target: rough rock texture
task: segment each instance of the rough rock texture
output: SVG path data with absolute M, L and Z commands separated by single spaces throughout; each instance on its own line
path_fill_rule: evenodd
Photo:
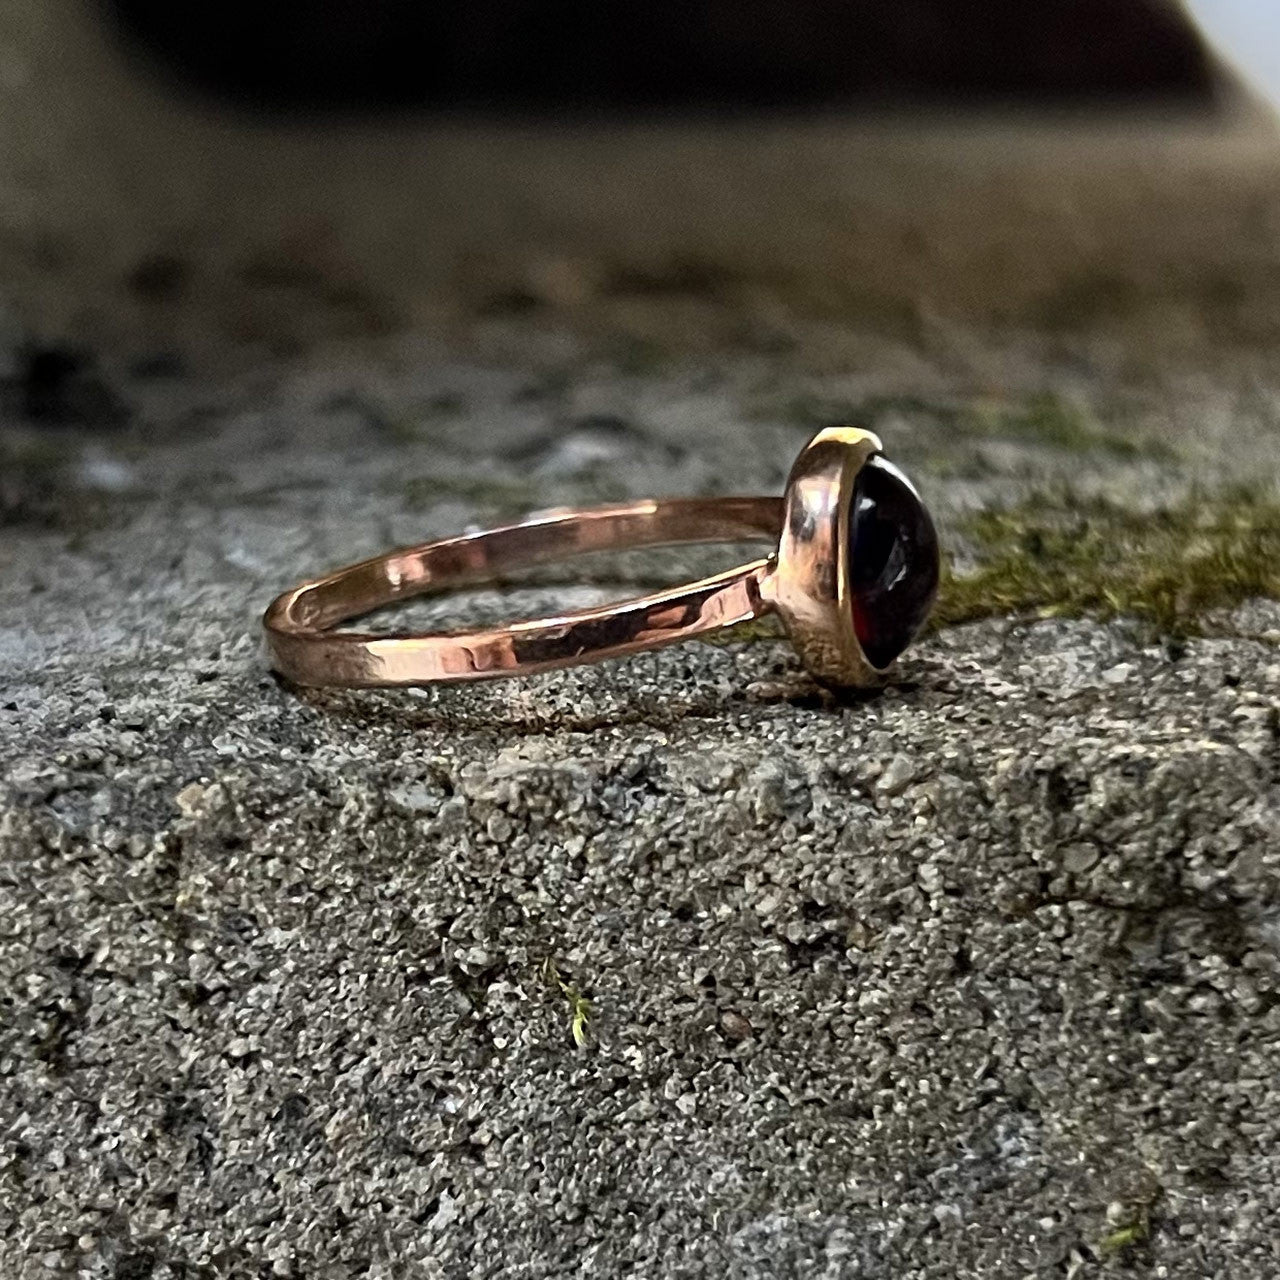
M 381 364 L 318 364 L 227 386 L 164 378 L 107 379 L 127 424 L 116 436 L 8 418 L 0 593 L 0 1274 L 20 1280 L 63 1274 L 98 1278 L 603 1276 L 1086 1277 L 1128 1267 L 1141 1275 L 1269 1280 L 1280 1270 L 1280 607 L 1258 601 L 1221 620 L 1214 636 L 1169 646 L 1122 623 L 994 620 L 936 634 L 908 654 L 898 683 L 877 697 L 837 704 L 807 684 L 782 639 L 687 645 L 632 661 L 518 683 L 425 693 L 297 695 L 264 670 L 255 619 L 273 591 L 320 567 L 530 505 L 626 493 L 777 489 L 816 404 L 875 403 L 894 455 L 917 480 L 962 563 L 961 512 L 1065 483 L 1147 504 L 1188 487 L 1275 476 L 1278 399 L 1262 368 L 1134 383 L 1109 348 L 1054 359 L 1041 344 L 939 353 L 866 344 L 844 379 L 814 379 L 761 355 L 630 373 L 586 360 L 562 341 L 551 363 L 488 365 L 413 346 Z M 1125 450 L 960 432 L 892 398 L 1044 388 L 1079 399 Z M 546 587 L 417 608 L 420 620 L 538 608 Z M 677 556 L 668 573 L 726 562 L 701 551 Z M 635 582 L 654 572 L 647 560 L 610 571 Z

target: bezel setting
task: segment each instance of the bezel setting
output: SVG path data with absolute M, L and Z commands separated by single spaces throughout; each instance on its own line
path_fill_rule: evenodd
M 872 688 L 885 683 L 897 659 L 879 668 L 868 659 L 854 627 L 852 505 L 860 472 L 870 459 L 883 453 L 881 441 L 873 432 L 850 426 L 834 426 L 820 431 L 800 453 L 791 471 L 784 497 L 784 515 L 776 560 L 761 589 L 780 616 L 804 667 L 820 682 L 838 688 Z

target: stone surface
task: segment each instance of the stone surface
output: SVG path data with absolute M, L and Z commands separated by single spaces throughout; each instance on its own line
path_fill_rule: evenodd
M 678 647 L 640 659 L 517 683 L 394 695 L 293 693 L 266 672 L 255 627 L 265 601 L 299 574 L 526 507 L 630 493 L 777 490 L 813 424 L 795 404 L 879 405 L 870 423 L 917 482 L 962 566 L 961 513 L 1067 484 L 1143 502 L 1275 473 L 1280 393 L 1263 366 L 1151 381 L 1102 343 L 1059 365 L 1032 341 L 937 355 L 878 343 L 835 378 L 751 354 L 630 373 L 559 343 L 555 365 L 467 360 L 417 341 L 357 362 L 330 356 L 234 383 L 147 376 L 114 383 L 131 425 L 116 436 L 7 421 L 6 521 L 0 558 L 0 1275 L 129 1278 L 595 1276 L 946 1278 L 1136 1275 L 1272 1280 L 1280 1260 L 1280 607 L 1260 600 L 1224 621 L 1217 635 L 1170 647 L 1122 623 L 993 620 L 928 637 L 906 653 L 900 681 L 874 698 L 836 702 L 808 684 L 782 639 Z M 966 431 L 914 404 L 992 387 L 1008 396 L 1069 395 L 1126 450 L 1067 448 L 1058 436 Z M 722 549 L 589 569 L 573 590 L 534 585 L 413 607 L 413 621 L 500 616 L 724 564 Z
M 850 573 L 855 631 L 865 656 L 878 670 L 888 668 L 924 625 L 936 596 L 939 576 L 939 548 L 933 522 L 915 490 L 898 469 L 882 457 L 872 457 L 858 473 L 850 514 Z
M 1070 490 L 1146 510 L 1189 493 L 1275 483 L 1280 434 L 1275 360 L 1280 158 L 1273 134 L 1130 123 L 1100 130 L 782 121 L 764 128 L 503 129 L 484 123 L 324 131 L 211 115 L 129 75 L 83 6 L 44 1 L 0 8 L 0 892 L 0 1277 L 178 1280 L 600 1275 L 871 1278 L 1140 1275 L 1274 1280 L 1279 1216 L 1277 605 L 1257 600 L 1216 621 L 1213 636 L 1173 644 L 1123 623 L 990 620 L 922 639 L 879 697 L 837 702 L 806 682 L 784 641 L 765 634 L 522 683 L 417 695 L 294 695 L 266 673 L 255 625 L 272 593 L 323 566 L 534 507 L 649 493 L 779 491 L 797 448 L 823 422 L 866 421 L 920 487 L 961 572 L 973 563 L 966 514 Z M 724 566 L 728 552 L 690 551 L 575 569 L 575 587 L 504 589 L 395 618 L 427 624 L 574 604 Z M 395 320 L 430 325 L 438 340 L 378 341 Z

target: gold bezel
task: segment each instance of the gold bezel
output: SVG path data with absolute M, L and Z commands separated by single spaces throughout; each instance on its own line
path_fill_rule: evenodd
M 873 432 L 850 426 L 833 426 L 820 431 L 801 452 L 791 471 L 784 497 L 784 518 L 775 565 L 761 588 L 778 612 L 804 666 L 819 682 L 841 688 L 874 687 L 883 683 L 889 670 L 874 667 L 864 653 L 854 630 L 850 568 L 850 511 L 858 474 L 868 459 L 882 451 L 881 441 Z

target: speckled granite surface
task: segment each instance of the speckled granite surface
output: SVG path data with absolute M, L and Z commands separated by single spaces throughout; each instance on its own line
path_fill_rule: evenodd
M 936 633 L 909 654 L 896 685 L 870 700 L 835 704 L 806 683 L 782 639 L 684 646 L 642 659 L 517 683 L 431 693 L 295 695 L 264 670 L 255 619 L 271 593 L 311 570 L 530 505 L 627 493 L 776 489 L 814 413 L 863 404 L 924 490 L 963 568 L 964 512 L 1070 486 L 1144 507 L 1199 486 L 1274 478 L 1276 389 L 1256 369 L 1136 383 L 1103 351 L 1054 362 L 1037 343 L 945 356 L 879 342 L 839 380 L 788 371 L 764 355 L 630 371 L 580 355 L 566 339 L 553 365 L 466 361 L 418 343 L 381 364 L 317 362 L 236 383 L 122 378 L 111 384 L 126 422 L 112 435 L 9 422 L 0 603 L 0 1274 L 129 1278 L 564 1276 L 1088 1277 L 1109 1272 L 1266 1280 L 1280 1267 L 1280 899 L 1280 606 L 1258 601 L 1229 611 L 1208 636 L 1171 645 L 1125 622 L 989 620 Z M 1055 392 L 1126 448 L 997 427 L 967 433 L 906 399 L 990 394 Z M 454 606 L 488 616 L 545 603 L 547 588 L 523 588 Z M 725 562 L 686 552 L 665 573 Z M 649 581 L 646 560 L 613 575 Z

